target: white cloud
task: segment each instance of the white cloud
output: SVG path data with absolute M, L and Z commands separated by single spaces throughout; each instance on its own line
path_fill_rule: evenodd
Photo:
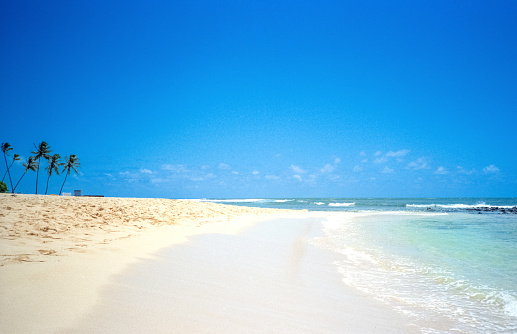
M 231 166 L 227 164 L 223 163 L 220 163 L 218 166 L 218 168 L 223 170 L 227 170 L 231 169 Z
M 296 165 L 291 165 L 290 167 L 294 173 L 299 174 L 307 173 L 306 172 L 306 170 L 305 170 L 300 167 Z
M 332 173 L 335 169 L 335 167 L 329 164 L 327 164 L 322 168 L 321 167 L 320 172 L 324 174 L 328 173 Z
M 388 158 L 386 157 L 380 157 L 382 158 L 378 158 L 373 161 L 374 163 L 378 164 L 382 163 L 386 163 L 388 160 Z
M 428 164 L 425 158 L 423 156 L 415 161 L 410 162 L 406 167 L 408 169 L 416 170 L 427 169 L 429 168 Z
M 466 170 L 462 167 L 461 166 L 457 166 L 457 169 L 459 173 L 469 175 L 473 174 L 477 171 L 475 169 L 469 170 L 471 171 Z
M 402 160 L 401 158 L 405 156 L 409 153 L 409 150 L 405 149 L 397 151 L 396 152 L 392 151 L 387 152 L 384 156 L 381 156 L 382 152 L 378 151 L 373 155 L 377 157 L 373 162 L 377 164 L 389 162 L 390 158 L 397 158 L 397 161 L 401 162 Z M 366 159 L 362 161 L 366 162 Z
M 393 173 L 394 171 L 394 169 L 392 169 L 386 166 L 382 172 L 383 173 Z
M 131 182 L 135 182 L 137 179 L 137 175 L 128 171 L 123 171 L 125 172 L 119 172 L 119 175 L 126 181 Z
M 443 175 L 448 174 L 448 171 L 442 166 L 440 166 L 434 173 L 434 174 Z
M 339 158 L 335 158 L 334 161 L 335 166 L 336 165 L 340 163 L 341 161 L 341 159 Z
M 299 175 L 293 175 L 293 178 L 301 182 L 302 180 L 301 176 Z
M 317 175 L 313 174 L 310 174 L 306 180 L 306 182 L 313 183 L 313 184 L 315 183 L 317 179 Z
M 403 150 L 395 151 L 397 152 L 390 151 L 384 156 L 388 157 L 401 157 L 406 156 L 409 152 L 409 150 L 405 149 L 401 149 Z
M 358 165 L 357 165 L 353 168 L 353 172 L 361 172 L 363 169 Z
M 196 176 L 194 176 L 189 178 L 191 181 L 198 182 L 204 181 L 215 178 L 216 176 L 212 173 L 207 173 L 202 175 Z
M 359 154 L 359 155 L 364 157 L 365 155 L 366 157 L 366 153 L 363 151 L 362 150 Z
M 140 172 L 143 174 L 152 174 L 154 173 L 150 170 L 148 169 L 140 169 Z
M 494 165 L 493 164 L 488 166 L 487 165 L 484 169 L 483 167 L 483 172 L 487 174 L 499 173 L 500 171 L 500 169 Z
M 265 179 L 270 180 L 279 180 L 280 178 L 279 176 L 273 175 L 267 175 L 266 174 Z
M 261 173 L 260 172 L 256 170 L 252 172 L 253 175 L 257 175 Z
M 360 161 L 363 163 L 367 163 L 368 161 L 368 159 L 364 159 Z

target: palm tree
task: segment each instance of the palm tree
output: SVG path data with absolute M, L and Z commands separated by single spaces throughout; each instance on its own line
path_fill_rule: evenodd
M 58 176 L 59 174 L 59 169 L 58 171 L 59 166 L 64 165 L 60 161 L 61 158 L 59 154 L 55 154 L 49 158 L 48 161 L 48 165 L 46 168 L 48 175 L 46 187 L 45 195 L 47 194 L 49 181 L 51 175 L 54 170 Z
M 16 154 L 14 154 L 13 159 L 11 163 L 8 168 L 9 171 L 10 169 L 15 162 L 16 161 L 22 160 L 21 159 L 20 155 Z M 7 169 L 2 179 L 2 183 L 7 175 Z
M 33 156 L 32 156 L 28 159 L 27 163 L 23 163 L 24 168 L 25 166 L 25 171 L 15 186 L 12 190 L 12 193 L 14 193 L 18 185 L 25 175 L 29 170 L 36 171 L 37 167 L 37 165 Z
M 65 179 L 61 188 L 59 195 L 63 194 L 62 193 L 62 190 L 66 181 L 67 177 L 70 173 L 71 170 L 75 171 L 75 173 L 78 173 L 77 168 L 81 168 L 80 167 L 79 159 L 73 154 L 72 153 L 69 157 L 65 157 L 66 164 L 62 164 L 65 166 L 62 172 L 68 171 L 67 172 L 66 176 L 65 174 Z
M 2 143 L 1 145 L 1 149 L 4 155 L 4 158 L 7 169 L 7 174 L 8 172 L 11 188 L 11 189 L 13 188 L 12 185 L 12 181 L 8 165 L 6 156 L 9 155 L 8 151 L 12 150 L 12 148 L 9 143 Z
M 37 168 L 36 190 L 36 194 L 39 192 L 37 192 L 40 164 L 41 157 L 47 159 L 51 158 L 50 157 L 49 153 L 51 152 L 50 147 L 47 142 L 43 141 L 37 146 L 34 144 L 36 151 L 33 151 L 32 154 L 35 154 L 34 159 L 38 161 Z

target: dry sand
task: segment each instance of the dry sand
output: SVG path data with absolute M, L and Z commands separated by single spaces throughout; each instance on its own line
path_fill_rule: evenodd
M 96 305 L 101 288 L 114 276 L 130 264 L 152 256 L 156 251 L 171 244 L 185 242 L 190 235 L 218 231 L 235 232 L 246 225 L 233 222 L 236 217 L 255 217 L 280 213 L 280 210 L 258 209 L 179 200 L 156 199 L 75 197 L 0 194 L 0 333 L 51 333 L 60 328 L 66 328 Z M 213 222 L 228 222 L 217 227 Z

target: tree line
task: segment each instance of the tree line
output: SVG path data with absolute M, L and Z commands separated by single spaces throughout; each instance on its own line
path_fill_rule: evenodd
M 11 186 L 11 190 L 13 194 L 23 178 L 29 170 L 37 173 L 36 178 L 36 187 L 35 194 L 38 194 L 38 183 L 40 166 L 42 158 L 47 161 L 47 165 L 46 170 L 48 175 L 46 185 L 45 196 L 47 193 L 50 178 L 54 172 L 59 176 L 59 168 L 63 166 L 62 173 L 66 172 L 64 181 L 61 187 L 59 195 L 61 194 L 68 175 L 73 171 L 77 174 L 80 167 L 79 158 L 73 154 L 65 157 L 65 162 L 62 162 L 60 154 L 49 154 L 52 152 L 48 143 L 43 141 L 37 145 L 34 143 L 35 151 L 30 152 L 34 155 L 28 158 L 26 162 L 23 162 L 23 166 L 25 170 L 19 179 L 17 183 L 13 186 L 11 170 L 15 162 L 21 160 L 20 155 L 16 154 L 12 155 L 12 160 L 9 165 L 7 157 L 10 157 L 10 154 L 13 149 L 9 143 L 2 143 L 1 147 L 4 157 L 5 164 L 7 169 L 3 177 L 2 184 L 7 175 Z

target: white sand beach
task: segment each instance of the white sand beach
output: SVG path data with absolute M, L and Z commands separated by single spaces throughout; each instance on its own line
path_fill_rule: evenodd
M 308 237 L 317 237 L 318 226 L 328 213 L 314 213 L 248 208 L 196 202 L 155 199 L 90 198 L 18 195 L 1 195 L 0 200 L 0 285 L 0 333 L 15 333 L 239 333 L 243 332 L 300 333 L 409 333 L 418 332 L 404 316 L 344 285 L 332 264 L 333 255 L 306 242 Z

